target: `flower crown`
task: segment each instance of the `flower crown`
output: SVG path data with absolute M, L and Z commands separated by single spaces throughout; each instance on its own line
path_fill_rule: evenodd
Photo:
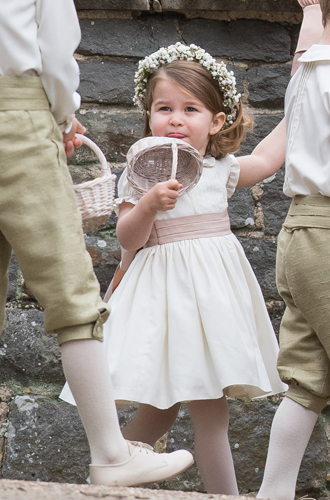
M 144 112 L 146 88 L 149 79 L 154 71 L 161 66 L 176 60 L 196 61 L 209 70 L 213 78 L 218 80 L 220 89 L 223 95 L 223 104 L 226 116 L 225 126 L 230 126 L 235 120 L 237 113 L 237 107 L 241 94 L 237 93 L 236 84 L 236 80 L 232 71 L 228 71 L 226 66 L 223 60 L 219 63 L 208 53 L 203 49 L 193 44 L 187 46 L 179 42 L 166 48 L 162 48 L 150 55 L 139 61 L 138 70 L 135 74 L 135 95 L 133 101 Z

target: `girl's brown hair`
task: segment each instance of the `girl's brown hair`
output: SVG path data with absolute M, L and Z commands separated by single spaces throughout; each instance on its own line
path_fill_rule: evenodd
M 330 0 L 319 0 L 319 1 L 321 8 L 323 20 L 323 25 L 325 26 L 327 22 L 330 22 Z
M 180 87 L 201 101 L 205 107 L 215 115 L 220 112 L 225 112 L 223 104 L 223 96 L 217 80 L 213 78 L 210 72 L 200 64 L 196 62 L 178 60 L 180 61 L 174 61 L 158 68 L 151 76 L 147 84 L 147 88 L 145 100 L 145 112 L 150 111 L 152 106 L 154 90 L 158 81 L 168 78 Z M 237 152 L 242 141 L 245 137 L 247 129 L 252 129 L 252 120 L 245 113 L 241 100 L 240 100 L 237 106 L 237 115 L 234 123 L 226 128 L 223 127 L 217 134 L 211 136 L 206 150 L 206 154 L 210 154 L 218 159 L 224 158 L 227 154 Z M 148 116 L 146 116 L 145 126 L 143 136 L 144 137 L 151 135 Z

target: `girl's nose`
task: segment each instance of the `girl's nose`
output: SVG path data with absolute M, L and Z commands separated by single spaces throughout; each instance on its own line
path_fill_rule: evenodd
M 184 121 L 182 116 L 181 113 L 173 113 L 171 116 L 169 121 L 170 125 L 177 126 L 183 125 Z

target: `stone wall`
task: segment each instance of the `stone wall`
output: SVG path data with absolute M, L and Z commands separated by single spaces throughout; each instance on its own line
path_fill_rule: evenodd
M 87 127 L 87 135 L 102 148 L 118 178 L 123 171 L 126 151 L 141 135 L 144 120 L 132 105 L 134 73 L 139 59 L 163 46 L 179 41 L 201 45 L 215 57 L 223 59 L 235 73 L 244 101 L 254 115 L 255 131 L 249 135 L 239 154 L 248 153 L 282 119 L 284 94 L 290 77 L 291 62 L 302 18 L 300 7 L 295 0 L 76 0 L 82 31 L 82 40 L 76 55 L 80 67 L 82 106 L 77 118 Z M 10 284 L 8 292 L 8 318 L 5 330 L 0 339 L 0 463 L 2 478 L 83 483 L 87 481 L 89 456 L 87 444 L 76 408 L 60 401 L 58 395 L 64 381 L 56 339 L 45 334 L 42 326 L 43 314 L 27 288 L 14 256 L 10 268 Z M 230 212 L 232 227 L 243 246 L 260 283 L 276 332 L 284 306 L 275 287 L 275 268 L 276 238 L 290 202 L 282 195 L 283 173 L 282 169 L 276 176 L 254 187 L 237 191 L 230 201 Z M 260 484 L 264 467 L 270 425 L 280 398 L 275 397 L 256 402 L 230 401 L 231 411 L 230 439 L 241 493 L 256 491 Z M 321 416 L 306 454 L 299 478 L 298 493 L 326 498 L 329 463 L 327 445 L 328 409 Z M 113 215 L 98 231 L 86 235 L 86 245 L 92 257 L 96 274 L 104 293 L 120 258 L 119 244 L 115 236 L 116 219 Z M 187 411 L 184 405 L 167 439 L 167 450 L 181 446 L 193 450 L 193 432 Z M 98 175 L 99 167 L 89 150 L 82 148 L 69 163 L 75 184 Z M 193 467 L 178 478 L 163 484 L 163 488 L 204 491 L 197 469 Z M 121 424 L 127 422 L 136 410 L 133 406 L 119 408 Z

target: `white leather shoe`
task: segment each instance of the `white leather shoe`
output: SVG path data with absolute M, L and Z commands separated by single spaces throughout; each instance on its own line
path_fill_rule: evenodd
M 130 454 L 130 458 L 126 461 L 118 464 L 104 465 L 90 465 L 90 480 L 91 484 L 107 485 L 112 486 L 138 486 L 149 483 L 163 481 L 179 474 L 192 465 L 194 461 L 191 453 L 185 450 L 180 450 L 170 453 L 156 453 L 151 446 L 144 443 L 138 442 L 127 441 Z

